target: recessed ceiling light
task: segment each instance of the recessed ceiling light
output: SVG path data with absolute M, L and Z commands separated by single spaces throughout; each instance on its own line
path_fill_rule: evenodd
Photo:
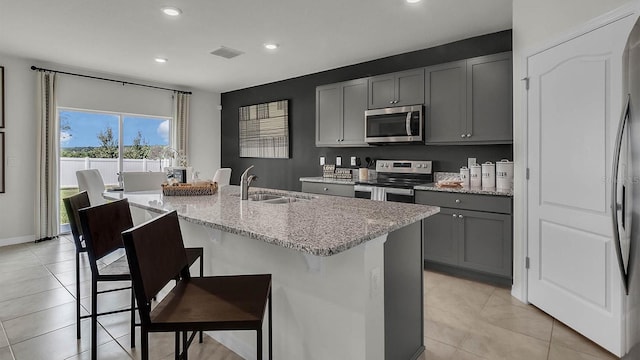
M 159 63 L 165 63 L 169 60 L 165 58 L 156 57 L 158 58 L 155 58 L 155 61 Z
M 406 0 L 406 2 L 411 4 L 420 2 L 422 0 Z
M 279 46 L 278 44 L 272 43 L 267 43 L 263 45 L 265 46 L 264 47 L 269 50 L 274 50 L 278 48 Z
M 182 10 L 178 8 L 174 7 L 164 7 L 161 9 L 166 15 L 171 16 L 178 16 L 182 14 Z

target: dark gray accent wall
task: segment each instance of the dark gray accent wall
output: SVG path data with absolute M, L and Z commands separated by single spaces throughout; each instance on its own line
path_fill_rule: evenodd
M 221 94 L 222 109 L 221 118 L 221 166 L 233 168 L 231 183 L 237 185 L 241 174 L 250 164 L 256 167 L 251 171 L 259 177 L 254 186 L 300 191 L 299 177 L 321 176 L 319 156 L 327 156 L 327 164 L 334 164 L 336 156 L 342 156 L 343 166 L 348 166 L 350 156 L 369 157 L 376 159 L 434 160 L 434 171 L 456 171 L 467 162 L 467 157 L 476 157 L 479 162 L 499 160 L 503 158 L 513 159 L 513 145 L 451 146 L 397 145 L 356 148 L 315 148 L 315 86 L 410 69 L 512 50 L 512 30 L 507 30 L 417 51 L 402 54 L 326 71 Z M 289 99 L 291 159 L 279 159 L 240 158 L 238 146 L 238 108 L 243 106 L 283 99 Z

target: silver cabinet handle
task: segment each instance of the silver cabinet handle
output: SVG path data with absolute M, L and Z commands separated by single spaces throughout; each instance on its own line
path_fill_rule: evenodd
M 460 203 L 461 202 L 458 198 L 457 200 L 456 198 L 455 203 Z
M 457 218 L 457 214 L 455 214 L 451 215 L 455 218 Z
M 461 134 L 461 138 L 465 138 L 467 136 L 465 134 Z
M 328 191 L 328 188 L 326 187 L 323 188 L 324 191 Z
M 618 173 L 620 158 L 620 153 L 622 144 L 624 128 L 626 127 L 629 115 L 630 105 L 630 96 L 628 93 L 627 98 L 626 105 L 621 115 L 617 131 L 616 141 L 614 144 L 614 156 L 613 160 L 611 189 L 612 193 L 611 200 L 611 210 L 613 227 L 614 243 L 623 282 L 627 295 L 629 294 L 628 287 L 628 283 L 629 279 L 627 270 L 625 269 L 621 247 L 619 228 L 619 221 L 617 211 L 618 205 L 617 201 L 618 195 Z M 626 214 L 622 214 L 623 218 Z
M 393 104 L 394 104 L 394 101 L 392 100 L 388 103 Z
M 469 133 L 465 135 L 468 137 L 472 137 L 470 136 L 473 134 Z
M 462 219 L 463 217 L 463 215 L 459 215 L 459 218 Z

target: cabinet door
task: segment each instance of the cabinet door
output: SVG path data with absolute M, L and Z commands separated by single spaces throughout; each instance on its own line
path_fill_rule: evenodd
M 512 142 L 513 138 L 512 82 L 512 59 L 511 52 L 467 59 L 467 114 L 466 141 L 473 142 L 482 142 L 505 143 Z
M 376 76 L 369 78 L 368 89 L 368 108 L 371 109 L 382 108 L 394 106 L 395 96 L 395 74 L 386 74 L 384 75 Z
M 365 130 L 364 113 L 367 108 L 367 79 L 359 79 L 343 83 L 342 88 L 342 105 L 343 133 L 341 145 L 356 146 L 354 145 L 367 146 L 367 144 L 364 140 L 365 134 Z
M 425 260 L 435 261 L 453 265 L 458 265 L 458 251 L 457 228 L 459 224 L 456 218 L 453 217 L 454 213 L 458 214 L 455 209 L 441 208 L 440 212 L 423 220 L 424 254 Z
M 510 277 L 512 273 L 512 227 L 510 215 L 483 212 L 458 210 L 456 219 L 459 224 L 459 247 L 458 252 L 460 266 L 489 273 Z
M 466 139 L 466 60 L 449 63 L 425 68 L 425 104 L 426 108 L 425 129 L 425 140 L 426 144 L 457 142 Z
M 323 86 L 316 87 L 316 146 L 333 146 L 337 145 L 342 137 L 341 100 L 341 86 L 338 84 L 332 84 Z
M 422 104 L 424 103 L 424 69 L 416 69 L 418 70 L 413 70 L 401 72 L 395 74 L 395 102 L 392 106 L 402 106 Z

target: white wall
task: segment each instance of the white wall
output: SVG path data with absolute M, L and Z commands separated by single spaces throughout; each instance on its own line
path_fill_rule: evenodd
M 34 212 L 35 200 L 33 194 L 36 187 L 35 180 L 36 168 L 36 72 L 30 70 L 30 66 L 35 66 L 110 78 L 114 76 L 70 68 L 57 64 L 50 64 L 18 58 L 0 53 L 0 66 L 4 66 L 5 70 L 6 176 L 6 193 L 0 195 L 0 246 L 9 244 L 34 240 Z M 147 88 L 59 75 L 58 98 L 58 105 L 70 107 L 162 116 L 172 116 L 171 91 L 154 90 Z M 194 169 L 201 172 L 201 178 L 212 178 L 214 172 L 220 165 L 220 112 L 216 109 L 220 102 L 220 94 L 178 87 L 168 84 L 155 84 L 118 76 L 118 80 L 142 83 L 193 92 L 190 109 L 189 146 L 189 160 Z
M 523 211 L 525 191 L 523 184 L 524 172 L 524 152 L 525 140 L 524 127 L 526 126 L 524 113 L 524 85 L 521 79 L 526 75 L 524 67 L 524 57 L 534 50 L 540 50 L 578 29 L 590 20 L 635 0 L 513 0 L 513 58 L 514 84 L 513 88 L 514 120 L 514 158 L 515 166 L 514 199 L 514 283 L 512 295 L 524 300 L 526 290 L 521 282 L 524 275 L 523 256 L 526 244 L 523 232 L 525 221 Z

